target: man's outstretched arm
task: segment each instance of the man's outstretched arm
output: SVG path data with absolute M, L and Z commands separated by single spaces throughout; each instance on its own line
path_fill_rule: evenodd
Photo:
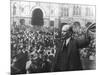
M 85 36 L 84 34 L 84 38 L 80 39 L 78 39 L 76 40 L 78 48 L 83 48 L 89 45 L 89 44 L 91 40 L 90 36 L 86 34 Z

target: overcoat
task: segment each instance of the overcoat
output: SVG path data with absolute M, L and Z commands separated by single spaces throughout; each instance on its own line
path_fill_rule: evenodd
M 82 66 L 80 58 L 80 55 L 79 48 L 82 48 L 88 46 L 89 42 L 90 42 L 90 38 L 86 38 L 79 40 L 80 39 L 76 39 L 78 40 L 71 38 L 68 44 L 67 45 L 66 47 L 66 43 L 65 45 L 64 40 L 63 42 L 61 50 L 60 49 L 57 55 L 56 61 L 54 69 L 54 71 L 69 71 L 78 70 L 82 70 Z

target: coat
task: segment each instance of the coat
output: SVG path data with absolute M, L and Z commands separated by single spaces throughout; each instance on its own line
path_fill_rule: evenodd
M 89 42 L 90 42 L 90 38 L 86 38 L 79 40 L 78 40 L 71 38 L 67 46 L 66 46 L 65 42 L 62 46 L 62 47 L 61 51 L 60 49 L 57 55 L 56 61 L 54 69 L 54 71 L 71 71 L 78 70 L 82 70 L 82 66 L 80 58 L 80 55 L 79 48 L 82 48 L 88 46 Z

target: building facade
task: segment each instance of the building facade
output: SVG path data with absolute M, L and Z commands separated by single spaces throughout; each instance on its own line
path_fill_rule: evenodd
M 67 4 L 61 3 L 63 4 L 59 3 L 61 4 L 57 3 L 50 3 L 44 2 L 28 1 L 12 0 L 11 0 L 11 4 L 10 2 L 11 8 L 11 24 L 12 26 L 13 22 L 17 22 L 17 24 L 19 24 L 19 20 L 21 19 L 25 19 L 25 24 L 27 25 L 31 25 L 32 15 L 36 10 L 37 9 L 41 10 L 43 12 L 41 13 L 37 12 L 41 15 L 42 13 L 44 21 L 44 26 L 50 27 L 48 26 L 53 26 L 58 28 L 59 26 L 59 22 L 62 23 L 66 22 L 67 23 L 72 23 L 74 21 L 79 21 L 81 24 L 82 25 L 84 26 L 85 25 L 87 21 L 95 22 L 96 17 L 95 13 L 96 11 L 95 7 L 97 6 L 87 5 L 71 4 Z

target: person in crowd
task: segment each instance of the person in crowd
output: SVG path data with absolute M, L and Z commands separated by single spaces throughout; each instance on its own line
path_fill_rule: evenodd
M 16 55 L 14 59 L 15 61 L 12 62 L 13 66 L 12 64 L 11 69 L 12 74 L 25 74 L 26 72 L 26 68 L 25 70 L 26 63 L 28 59 L 28 53 L 26 52 L 21 51 L 23 50 L 19 50 L 18 54 Z
M 16 28 L 17 25 L 15 21 L 14 21 L 11 27 L 12 30 Z
M 71 25 L 64 25 L 62 28 L 62 34 L 63 40 L 62 44 L 61 49 L 58 54 L 56 62 L 54 69 L 54 71 L 67 71 L 82 70 L 83 69 L 82 66 L 80 58 L 80 53 L 79 55 L 80 51 L 79 53 L 79 48 L 82 48 L 88 46 L 90 42 L 90 37 L 88 35 L 88 30 L 87 32 L 84 36 L 84 38 L 80 39 L 75 39 L 72 37 L 73 31 L 73 26 Z M 75 23 L 73 24 L 78 24 L 76 23 Z
M 19 27 L 20 30 L 25 30 L 29 28 L 31 26 L 26 25 L 25 23 L 25 19 L 20 19 L 19 22 L 20 23 L 18 27 Z
M 24 19 L 20 19 L 20 25 L 25 25 L 25 20 Z
M 20 27 L 19 26 L 19 30 L 15 30 L 17 31 L 11 33 L 11 41 L 12 45 L 11 52 L 13 53 L 12 56 L 12 64 L 11 68 L 12 68 L 11 70 L 12 74 L 23 74 L 27 72 L 28 73 L 33 73 L 46 72 L 50 72 L 51 63 L 46 60 L 51 58 L 49 58 L 50 56 L 47 58 L 43 58 L 47 56 L 45 54 L 46 52 L 47 48 L 48 50 L 48 46 L 51 51 L 53 46 L 54 46 L 53 43 L 53 34 L 50 32 L 38 31 L 28 30 L 26 27 L 25 25 L 25 27 L 25 31 L 24 32 L 23 28 Z M 33 51 L 35 52 L 34 56 L 36 53 L 38 58 L 33 60 L 28 60 L 29 56 L 29 53 L 30 55 Z M 26 24 L 24 24 L 22 21 L 21 23 L 22 27 Z M 15 53 L 13 52 L 14 50 L 15 52 Z M 28 54 L 25 53 L 28 52 Z

